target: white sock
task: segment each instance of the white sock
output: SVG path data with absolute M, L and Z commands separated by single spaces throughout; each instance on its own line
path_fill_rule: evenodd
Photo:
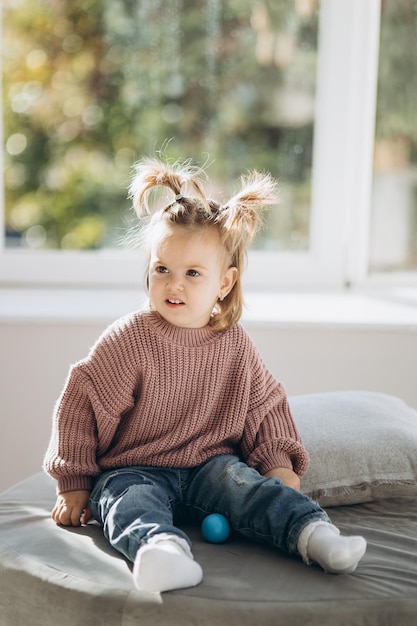
M 153 536 L 149 541 L 138 550 L 134 563 L 133 576 L 135 585 L 139 590 L 156 591 L 160 592 L 194 586 L 200 583 L 203 576 L 201 566 L 195 561 L 188 544 L 184 539 L 174 534 L 162 533 Z
M 309 563 L 314 562 L 319 564 L 325 571 L 335 574 L 346 574 L 354 572 L 366 549 L 366 540 L 361 536 L 340 536 L 340 532 L 338 528 L 326 522 L 319 521 L 311 523 L 305 527 L 300 535 L 298 542 L 298 549 L 305 562 Z

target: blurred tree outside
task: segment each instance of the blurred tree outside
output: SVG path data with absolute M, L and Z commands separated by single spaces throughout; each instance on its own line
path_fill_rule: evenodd
M 371 229 L 370 264 L 371 271 L 417 270 L 417 57 L 417 2 L 413 0 L 382 0 L 376 124 L 373 201 Z
M 281 204 L 268 214 L 267 225 L 257 244 L 264 248 L 292 250 L 308 248 L 319 0 L 167 0 L 4 0 L 3 5 L 3 89 L 6 245 L 30 248 L 94 249 L 117 246 L 134 218 L 126 195 L 134 162 L 142 156 L 160 151 L 171 160 L 190 159 L 205 167 L 213 184 L 212 195 L 221 202 L 236 190 L 237 178 L 249 169 L 268 170 L 280 180 Z

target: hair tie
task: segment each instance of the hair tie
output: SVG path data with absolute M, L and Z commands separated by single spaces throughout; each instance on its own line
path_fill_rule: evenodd
M 175 200 L 178 202 L 183 199 L 183 195 L 180 193 L 175 196 Z
M 224 207 L 214 200 L 209 200 L 209 204 L 210 210 L 212 214 L 216 214 L 220 213 L 223 209 Z

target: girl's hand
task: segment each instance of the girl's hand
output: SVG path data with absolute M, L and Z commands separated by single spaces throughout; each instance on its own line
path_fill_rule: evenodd
M 292 470 L 288 468 L 275 468 L 265 473 L 265 477 L 274 477 L 278 478 L 282 481 L 285 486 L 290 487 L 296 490 L 300 490 L 300 480 L 297 474 Z
M 86 524 L 92 518 L 88 503 L 90 492 L 87 490 L 77 490 L 63 493 L 58 496 L 54 509 L 52 511 L 51 516 L 57 525 L 70 526 L 79 526 L 82 524 Z

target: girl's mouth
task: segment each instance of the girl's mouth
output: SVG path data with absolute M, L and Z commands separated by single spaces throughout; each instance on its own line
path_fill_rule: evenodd
M 166 302 L 169 306 L 177 306 L 184 305 L 184 302 L 181 301 L 176 299 L 167 299 Z

